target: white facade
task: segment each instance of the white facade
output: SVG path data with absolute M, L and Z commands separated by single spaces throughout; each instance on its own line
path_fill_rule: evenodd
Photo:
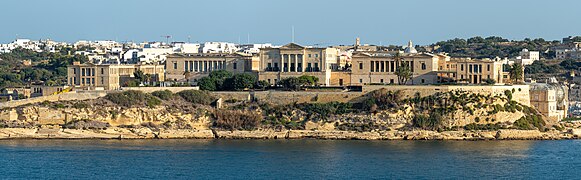
M 202 49 L 201 53 L 233 53 L 237 51 L 236 45 L 234 43 L 220 42 L 207 42 L 202 45 Z
M 529 51 L 528 49 L 524 49 L 520 52 L 518 58 L 517 56 L 515 61 L 518 62 L 519 62 L 523 65 L 529 65 L 533 64 L 534 61 L 540 60 L 540 55 L 539 51 Z
M 247 54 L 256 54 L 260 52 L 260 48 L 264 48 L 273 47 L 272 44 L 268 43 L 264 43 L 266 44 L 251 44 L 239 45 L 238 48 L 238 52 L 241 52 Z

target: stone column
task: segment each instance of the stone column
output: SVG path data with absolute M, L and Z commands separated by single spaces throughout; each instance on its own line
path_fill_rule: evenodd
M 301 71 L 302 72 L 306 72 L 306 69 L 307 63 L 306 63 L 304 54 L 305 53 L 301 54 L 300 58 L 302 64 Z
M 282 72 L 284 71 L 284 54 L 281 54 L 280 56 L 280 60 L 279 71 Z
M 294 71 L 297 72 L 298 72 L 298 55 L 297 54 L 293 54 L 294 56 L 294 62 L 295 64 L 294 69 L 295 67 Z

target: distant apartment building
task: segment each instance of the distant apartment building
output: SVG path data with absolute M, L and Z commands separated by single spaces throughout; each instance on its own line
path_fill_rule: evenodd
M 531 105 L 535 107 L 538 111 L 550 120 L 555 121 L 559 121 L 566 117 L 567 117 L 568 107 L 569 106 L 568 99 L 568 94 L 567 87 L 559 84 L 551 83 L 531 83 L 530 86 L 530 97 Z
M 317 77 L 320 85 L 330 85 L 331 77 L 331 72 L 329 68 L 331 65 L 337 62 L 338 50 L 333 48 L 305 47 L 294 43 L 290 43 L 280 47 L 271 47 L 261 48 L 258 56 L 259 60 L 257 60 L 259 64 L 258 73 L 259 80 L 265 80 L 272 84 L 275 84 L 282 79 L 290 77 L 298 77 L 302 75 L 309 75 Z
M 174 54 L 167 57 L 166 64 L 166 80 L 171 81 L 189 81 L 201 78 L 209 75 L 210 72 L 218 70 L 224 70 L 234 73 L 251 72 L 252 66 L 252 56 L 237 54 L 207 53 L 197 53 L 193 54 Z
M 581 59 L 581 42 L 569 42 L 567 43 L 563 43 L 563 45 L 553 48 L 555 52 L 557 60 L 558 59 Z
M 134 73 L 139 70 L 145 74 L 149 74 L 151 78 L 149 82 L 161 82 L 165 80 L 164 65 L 152 65 L 130 64 L 81 64 L 77 62 L 67 68 L 68 76 L 67 74 L 68 85 L 76 88 L 112 90 L 118 89 L 127 82 L 135 78 Z

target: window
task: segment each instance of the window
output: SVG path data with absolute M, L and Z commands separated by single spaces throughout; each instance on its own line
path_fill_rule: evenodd
M 318 63 L 314 63 L 315 72 L 316 71 L 320 71 L 319 68 Z
M 102 85 L 106 83 L 104 83 L 104 78 L 102 76 L 100 80 L 101 80 L 101 83 Z
M 315 54 L 315 58 L 318 58 L 318 54 Z
M 375 62 L 373 61 L 371 61 L 371 66 L 370 64 L 371 70 L 371 72 L 374 72 L 374 66 Z
M 460 68 L 461 66 L 460 70 L 463 71 L 464 71 L 464 65 L 462 63 L 461 65 Z
M 95 84 L 95 78 L 91 78 L 91 84 Z
M 394 84 L 394 79 L 390 79 L 390 84 Z
M 297 72 L 302 72 L 303 71 L 302 68 L 302 63 L 298 62 L 300 63 L 297 63 Z
M 359 69 L 363 69 L 363 63 L 359 62 Z
M 83 67 L 81 70 L 81 75 L 84 76 L 85 76 L 85 69 Z
M 311 58 L 312 56 L 312 54 L 308 54 L 308 57 Z
M 427 64 L 423 63 L 421 65 L 422 70 L 426 70 L 426 65 Z
M 482 65 L 481 63 L 478 67 L 479 72 L 482 73 Z
M 421 83 L 424 84 L 425 83 L 425 79 L 421 79 Z
M 473 66 L 471 65 L 470 64 L 468 69 L 471 74 L 473 70 Z
M 487 67 L 487 71 L 490 71 L 490 64 L 488 64 Z
M 362 79 L 359 79 L 359 82 L 362 83 L 363 83 Z
M 384 80 L 382 79 L 380 79 L 380 83 L 384 83 Z
M 77 74 L 77 71 L 76 70 L 78 69 L 74 68 L 73 69 L 73 74 Z
M 175 62 L 173 63 L 174 69 L 177 69 L 177 63 Z
M 235 61 L 233 64 L 233 69 L 237 69 L 237 63 Z
M 103 73 L 104 75 L 104 68 L 102 68 L 100 70 L 102 75 Z

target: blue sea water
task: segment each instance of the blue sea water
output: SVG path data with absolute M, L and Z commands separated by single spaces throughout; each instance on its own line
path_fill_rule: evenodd
M 365 141 L 305 140 L 185 140 L 0 140 L 0 179 L 7 179 L 500 179 L 581 179 L 581 141 L 573 140 L 549 141 Z

